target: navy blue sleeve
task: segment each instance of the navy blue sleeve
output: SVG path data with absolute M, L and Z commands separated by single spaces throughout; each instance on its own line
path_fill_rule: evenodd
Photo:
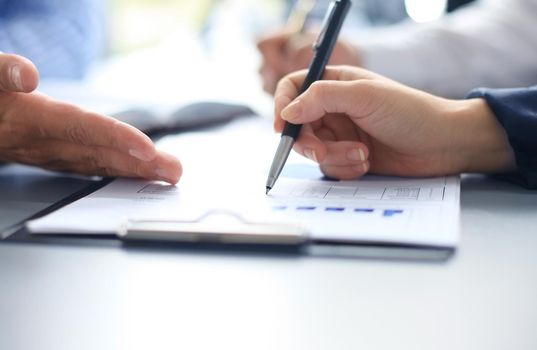
M 537 189 L 537 86 L 528 88 L 510 89 L 477 89 L 471 92 L 468 98 L 484 98 L 498 119 L 501 124 L 505 129 L 514 152 L 518 169 L 516 174 L 503 174 L 501 177 L 510 181 L 515 182 L 527 188 Z

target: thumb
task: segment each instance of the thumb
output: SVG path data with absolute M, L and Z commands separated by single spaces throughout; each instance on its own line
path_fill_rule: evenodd
M 30 92 L 36 89 L 39 79 L 39 74 L 34 64 L 29 60 L 20 56 L 0 53 L 0 92 Z
M 299 96 L 281 112 L 282 119 L 294 124 L 303 124 L 312 122 L 322 118 L 327 114 L 344 114 L 352 119 L 361 117 L 369 114 L 376 109 L 382 101 L 380 91 L 370 86 L 375 83 L 370 80 L 360 80 L 356 81 L 318 81 L 312 84 L 304 93 Z

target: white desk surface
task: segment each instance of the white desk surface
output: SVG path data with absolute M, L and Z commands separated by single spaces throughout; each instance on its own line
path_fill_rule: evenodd
M 287 257 L 177 251 L 131 250 L 108 247 L 67 247 L 48 245 L 0 244 L 0 349 L 241 349 L 488 349 L 537 349 L 537 193 L 483 177 L 473 176 L 463 178 L 462 207 L 462 242 L 457 254 L 449 262 L 440 264 L 301 257 Z

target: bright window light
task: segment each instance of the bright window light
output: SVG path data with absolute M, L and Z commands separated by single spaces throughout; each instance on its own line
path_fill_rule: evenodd
M 429 22 L 437 20 L 441 18 L 444 14 L 446 10 L 447 6 L 447 0 L 405 0 L 406 10 L 410 18 L 416 22 L 421 23 Z

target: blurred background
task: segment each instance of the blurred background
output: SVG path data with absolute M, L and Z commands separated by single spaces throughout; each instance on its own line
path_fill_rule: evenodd
M 230 40 L 256 36 L 262 32 L 282 24 L 296 0 L 109 0 L 109 15 L 108 26 L 109 40 L 107 54 L 115 55 L 153 46 L 172 34 L 180 31 L 198 36 L 210 47 L 215 44 L 215 31 L 232 35 L 242 35 Z M 352 19 L 348 20 L 353 26 L 363 28 L 391 25 L 406 20 L 418 22 L 430 22 L 440 18 L 445 14 L 473 0 L 353 0 Z M 321 19 L 330 0 L 318 0 L 312 14 L 313 18 Z
M 157 45 L 171 35 L 181 32 L 198 36 L 207 42 L 211 39 L 211 29 L 216 27 L 228 31 L 233 27 L 236 32 L 253 33 L 264 27 L 268 26 L 270 21 L 274 21 L 283 14 L 284 3 L 280 1 L 267 0 L 129 0 L 109 0 L 109 54 L 120 54 Z
M 248 103 L 259 107 L 264 111 L 272 111 L 272 101 L 262 90 L 262 83 L 258 71 L 261 60 L 255 44 L 261 35 L 283 27 L 296 4 L 297 0 L 42 0 L 0 0 L 0 13 L 12 21 L 12 26 L 6 27 L 6 33 L 20 33 L 20 37 L 7 37 L 3 43 L 4 51 L 18 52 L 35 62 L 41 73 L 42 81 L 40 90 L 55 97 L 95 109 L 95 100 L 85 102 L 89 92 L 137 101 L 149 101 L 155 105 L 178 104 L 201 100 L 221 100 Z M 353 35 L 375 38 L 375 30 L 406 21 L 419 23 L 433 22 L 473 0 L 353 0 L 353 5 L 345 23 L 342 35 Z M 313 29 L 322 21 L 331 0 L 316 0 L 308 19 Z M 56 79 L 84 80 L 84 87 L 56 85 Z M 10 43 L 19 43 L 19 47 L 8 48 Z M 108 112 L 108 108 L 99 111 Z

